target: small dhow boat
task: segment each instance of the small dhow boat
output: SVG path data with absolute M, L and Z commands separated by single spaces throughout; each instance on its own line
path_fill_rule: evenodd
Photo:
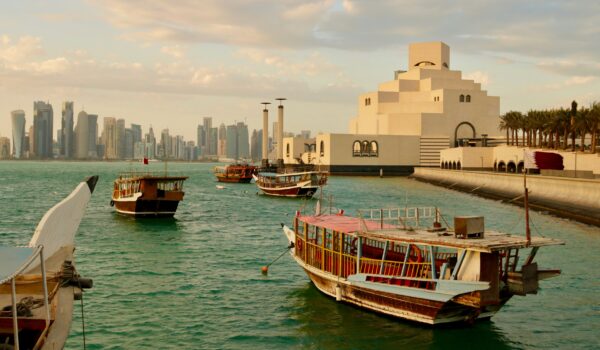
M 118 213 L 138 217 L 172 217 L 175 213 L 179 203 L 184 198 L 183 183 L 189 177 L 183 176 L 169 176 L 165 174 L 158 174 L 129 172 L 121 174 L 114 182 L 114 186 L 111 203 L 115 208 Z
M 290 243 L 290 251 L 293 258 L 305 271 L 316 287 L 324 293 L 341 301 L 385 314 L 432 325 L 456 322 L 470 322 L 491 317 L 514 295 L 536 294 L 539 280 L 559 275 L 561 270 L 541 270 L 534 260 L 540 247 L 565 244 L 564 242 L 549 238 L 516 236 L 504 233 L 485 231 L 483 217 L 455 217 L 454 230 L 443 228 L 440 222 L 441 215 L 435 207 L 361 210 L 358 217 L 346 216 L 341 212 L 337 214 L 301 215 L 298 211 L 291 228 L 281 225 Z
M 226 166 L 218 166 L 214 168 L 214 173 L 216 177 L 219 182 L 232 183 L 249 183 L 253 179 L 253 175 L 257 173 L 257 167 L 249 164 L 243 164 L 236 163 Z
M 92 280 L 82 278 L 78 275 L 73 264 L 74 236 L 85 213 L 86 206 L 97 182 L 97 176 L 93 176 L 80 183 L 71 194 L 48 211 L 40 221 L 28 246 L 24 247 L 0 247 L 0 349 L 62 349 L 69 333 L 73 311 L 73 300 L 82 298 L 82 288 L 92 287 Z
M 288 197 L 299 197 L 312 198 L 319 189 L 327 184 L 328 173 L 323 171 L 293 171 L 288 173 L 260 172 L 254 176 L 257 187 L 266 195 Z

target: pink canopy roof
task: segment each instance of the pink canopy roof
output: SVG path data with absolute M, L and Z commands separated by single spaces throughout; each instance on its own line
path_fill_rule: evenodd
M 318 216 L 300 216 L 299 220 L 315 226 L 322 227 L 335 231 L 346 233 L 356 232 L 361 230 L 361 221 L 359 218 L 341 215 L 322 215 Z M 381 229 L 381 223 L 376 221 L 364 220 L 368 230 Z M 385 223 L 382 228 L 393 228 L 394 226 Z

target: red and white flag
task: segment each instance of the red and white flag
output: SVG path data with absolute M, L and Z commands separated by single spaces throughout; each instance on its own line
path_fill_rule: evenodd
M 563 170 L 564 168 L 563 161 L 563 157 L 557 153 L 536 151 L 524 150 L 524 167 L 528 169 L 540 169 Z

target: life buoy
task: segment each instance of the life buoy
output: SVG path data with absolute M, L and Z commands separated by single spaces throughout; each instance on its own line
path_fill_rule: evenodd
M 421 249 L 420 249 L 415 245 L 411 245 L 411 249 L 415 252 L 416 257 L 416 261 L 413 260 L 412 262 L 416 262 L 419 263 L 423 262 L 423 259 Z M 412 258 L 412 255 L 411 256 Z

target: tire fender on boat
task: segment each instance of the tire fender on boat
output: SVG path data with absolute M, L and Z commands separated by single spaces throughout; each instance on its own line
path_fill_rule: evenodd
M 113 207 L 114 206 L 114 202 L 112 199 L 110 202 L 110 206 Z

